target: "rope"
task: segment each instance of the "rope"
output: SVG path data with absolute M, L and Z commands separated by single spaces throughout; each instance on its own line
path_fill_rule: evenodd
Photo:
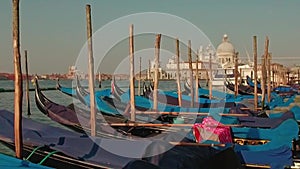
M 33 149 L 33 150 L 25 160 L 29 160 L 30 157 L 39 149 L 45 146 L 39 146 Z
M 38 164 L 42 165 L 42 163 L 52 155 L 58 152 L 59 151 L 54 151 L 50 153 L 41 160 Z

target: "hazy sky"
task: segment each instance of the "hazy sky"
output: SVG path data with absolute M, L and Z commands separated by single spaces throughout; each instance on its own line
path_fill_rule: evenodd
M 221 42 L 223 34 L 228 34 L 230 40 L 242 57 L 246 57 L 246 49 L 252 57 L 252 35 L 258 36 L 259 55 L 263 54 L 263 49 L 265 36 L 269 36 L 270 42 L 270 51 L 277 62 L 291 65 L 300 62 L 299 52 L 300 48 L 299 42 L 300 38 L 300 23 L 299 19 L 300 13 L 300 0 L 253 0 L 249 1 L 233 0 L 209 0 L 205 1 L 199 0 L 148 0 L 148 1 L 136 0 L 121 1 L 111 0 L 20 0 L 20 8 L 21 41 L 22 57 L 24 54 L 24 50 L 28 49 L 29 67 L 29 73 L 65 73 L 70 65 L 74 65 L 77 57 L 86 40 L 86 31 L 85 8 L 85 4 L 91 4 L 92 10 L 93 31 L 118 18 L 126 15 L 143 12 L 159 12 L 172 14 L 185 19 L 194 24 L 206 34 L 215 47 Z M 11 0 L 1 0 L 0 5 L 0 72 L 13 72 L 12 40 L 12 32 L 11 28 L 12 22 L 12 14 L 11 12 L 12 4 Z M 101 68 L 103 72 L 110 72 L 110 64 L 104 64 Z M 128 55 L 128 47 L 118 53 L 124 52 Z M 106 63 L 113 62 L 118 59 L 117 56 Z M 155 37 L 153 35 L 153 45 Z

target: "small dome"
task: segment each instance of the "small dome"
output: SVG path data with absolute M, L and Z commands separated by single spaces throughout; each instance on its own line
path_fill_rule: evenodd
M 217 55 L 233 55 L 235 52 L 234 46 L 228 41 L 228 36 L 225 34 L 223 37 L 223 41 L 217 48 Z

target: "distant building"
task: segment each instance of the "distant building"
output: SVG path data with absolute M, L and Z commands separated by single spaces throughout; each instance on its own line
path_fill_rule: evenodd
M 76 74 L 77 70 L 75 66 L 69 66 L 69 69 L 67 74 L 67 78 L 70 79 L 74 79 Z
M 222 68 L 234 68 L 235 58 L 235 57 L 237 54 L 233 45 L 228 39 L 228 37 L 226 33 L 223 37 L 222 43 L 217 47 L 216 54 L 217 57 L 219 62 L 222 66 Z
M 208 78 L 209 64 L 209 59 L 211 55 L 211 61 L 212 69 L 216 69 L 220 68 L 218 61 L 217 63 L 217 58 L 213 49 L 211 45 L 208 45 L 206 49 L 207 50 L 203 50 L 201 46 L 198 55 L 198 73 L 199 71 L 198 77 L 201 79 L 206 79 Z M 173 56 L 168 62 L 166 65 L 166 75 L 171 79 L 175 79 L 177 76 L 177 65 L 176 56 Z M 181 79 L 188 79 L 189 77 L 189 62 L 187 61 L 183 61 L 179 62 L 180 75 Z M 193 61 L 192 64 L 193 75 L 195 78 L 196 74 L 196 65 L 197 65 L 196 61 Z
M 155 63 L 156 62 L 152 61 L 150 63 L 150 71 L 148 68 L 148 72 L 146 73 L 148 73 L 147 78 L 150 79 L 154 79 L 155 71 Z M 161 79 L 167 79 L 168 77 L 166 71 L 161 68 L 160 64 L 159 62 L 158 69 L 158 78 Z

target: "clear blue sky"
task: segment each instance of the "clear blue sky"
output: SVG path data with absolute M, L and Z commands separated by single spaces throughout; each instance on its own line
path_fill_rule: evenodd
M 201 29 L 210 39 L 215 47 L 221 42 L 223 34 L 227 33 L 231 41 L 239 52 L 241 57 L 246 57 L 245 47 L 252 55 L 252 35 L 258 36 L 259 56 L 263 53 L 263 48 L 265 36 L 269 36 L 270 40 L 270 51 L 277 60 L 273 60 L 279 62 L 286 64 L 300 63 L 299 51 L 300 27 L 299 17 L 300 15 L 300 0 L 253 0 L 249 1 L 233 0 L 209 0 L 205 1 L 199 0 L 153 0 L 149 1 L 135 0 L 122 1 L 110 0 L 49 0 L 45 1 L 37 0 L 20 0 L 21 38 L 22 57 L 25 49 L 28 50 L 30 65 L 30 73 L 63 73 L 67 71 L 69 65 L 73 65 L 86 39 L 85 4 L 91 4 L 92 8 L 93 30 L 97 30 L 109 22 L 123 16 L 139 12 L 158 12 L 169 13 L 183 18 L 191 22 Z M 0 5 L 0 72 L 12 72 L 13 68 L 11 19 L 12 14 L 11 12 L 12 4 L 11 0 L 1 0 Z

